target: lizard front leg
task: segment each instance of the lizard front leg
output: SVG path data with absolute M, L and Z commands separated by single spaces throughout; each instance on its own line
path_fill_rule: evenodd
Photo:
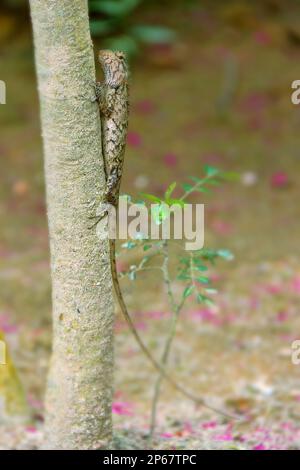
M 108 175 L 106 183 L 106 187 L 102 204 L 104 206 L 100 214 L 90 217 L 90 219 L 96 219 L 95 223 L 89 228 L 93 228 L 96 225 L 107 215 L 109 215 L 109 210 L 108 205 L 112 205 L 117 208 L 118 203 L 119 183 L 120 179 L 118 166 L 115 166 Z
M 117 202 L 116 192 L 118 191 L 119 173 L 118 168 L 110 168 L 109 162 L 107 158 L 105 145 L 103 145 L 102 152 L 104 160 L 104 164 L 106 179 L 106 185 L 102 202 L 103 208 L 100 214 L 90 217 L 90 219 L 95 219 L 95 221 L 90 228 L 92 228 L 98 224 L 109 212 L 107 204 L 112 204 L 115 206 Z M 109 119 L 114 109 L 115 105 L 116 89 L 106 85 L 105 83 L 100 82 L 96 82 L 95 87 L 96 100 L 98 101 L 100 112 L 102 128 L 102 141 L 105 141 L 105 133 L 106 131 L 103 124 L 104 120 Z
M 101 82 L 96 82 L 95 87 L 96 100 L 98 101 L 101 117 L 101 119 L 106 118 L 106 119 L 110 117 L 114 109 L 115 103 L 115 101 L 116 89 L 108 86 L 105 83 Z
M 119 193 L 120 177 L 120 170 L 118 166 L 117 165 L 112 168 L 110 168 L 106 184 L 105 198 L 107 202 L 114 205 L 115 206 L 117 206 L 118 201 L 117 201 Z

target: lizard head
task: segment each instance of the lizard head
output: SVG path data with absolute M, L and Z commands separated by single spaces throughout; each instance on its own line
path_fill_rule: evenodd
M 122 52 L 116 52 L 108 50 L 101 50 L 99 53 L 99 61 L 103 69 L 105 77 L 107 84 L 115 88 L 119 87 L 122 84 L 127 81 L 128 77 L 128 69 L 126 61 L 126 55 Z

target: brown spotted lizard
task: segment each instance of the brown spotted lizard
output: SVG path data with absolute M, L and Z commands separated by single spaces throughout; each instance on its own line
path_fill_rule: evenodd
M 119 193 L 122 174 L 128 124 L 129 102 L 128 69 L 125 56 L 122 52 L 115 52 L 108 50 L 101 50 L 99 53 L 99 61 L 102 67 L 104 74 L 104 82 L 96 82 L 96 95 L 100 110 L 101 125 L 102 131 L 102 148 L 105 166 L 106 182 L 106 187 L 103 200 L 104 204 L 111 204 L 117 209 L 118 205 Z M 142 350 L 152 364 L 167 381 L 180 392 L 197 403 L 226 416 L 232 418 L 230 415 L 209 405 L 202 399 L 194 395 L 177 383 L 152 355 L 143 342 L 137 331 L 129 314 L 120 288 L 116 266 L 115 249 L 115 240 L 110 238 L 110 257 L 111 271 L 114 288 L 121 310 L 128 324 L 131 331 Z M 96 224 L 107 214 L 109 210 L 105 209 L 97 218 Z

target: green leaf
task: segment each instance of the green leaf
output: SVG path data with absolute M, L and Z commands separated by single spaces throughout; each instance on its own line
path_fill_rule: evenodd
M 218 250 L 217 253 L 218 256 L 229 261 L 233 260 L 234 259 L 234 255 L 228 250 L 222 249 L 220 250 Z
M 100 2 L 98 1 L 100 0 L 89 0 L 89 11 L 92 12 L 97 12 L 101 11 L 98 9 L 102 7 L 101 6 L 99 7 Z
M 154 202 L 161 203 L 161 199 L 158 197 L 154 195 L 146 193 L 140 193 L 141 196 L 145 198 Z
M 183 182 L 182 187 L 186 193 L 191 191 L 196 192 L 210 193 L 212 191 L 210 191 L 206 188 L 202 186 L 194 187 L 196 186 L 188 183 L 184 183 Z M 197 178 L 197 181 L 195 181 L 196 184 L 200 184 L 203 180 L 201 180 Z
M 207 297 L 202 294 L 198 293 L 197 296 L 197 302 L 199 303 L 203 303 L 206 298 Z
M 202 180 L 201 178 L 193 176 L 190 176 L 189 179 L 190 179 L 196 183 L 200 183 Z
M 194 188 L 194 185 L 187 183 L 183 183 L 182 185 L 182 189 L 183 188 L 185 192 L 188 192 Z
M 136 272 L 134 269 L 132 272 L 131 270 L 128 274 L 129 279 L 132 281 L 136 279 Z
M 90 2 L 90 7 L 91 11 L 93 11 L 106 14 L 113 17 L 120 17 L 128 15 L 131 11 L 135 9 L 142 0 L 117 0 L 119 1 L 113 0 L 94 0 Z
M 160 203 L 162 204 L 156 204 L 152 206 L 151 207 L 151 213 L 152 217 L 157 225 L 159 225 L 170 216 L 170 212 L 168 206 L 164 203 Z
M 201 252 L 201 249 L 200 252 L 199 251 L 197 258 L 195 255 L 193 258 L 193 263 L 197 265 L 198 266 L 204 266 L 203 263 L 203 259 L 209 259 L 209 258 L 206 254 Z
M 90 29 L 92 36 L 102 36 L 106 35 L 110 33 L 114 30 L 114 26 L 112 22 L 108 20 L 91 20 L 90 23 Z
M 208 165 L 204 165 L 204 170 L 206 174 L 206 176 L 214 176 L 219 174 L 221 172 L 216 168 Z
M 208 278 L 204 276 L 201 276 L 196 278 L 198 282 L 205 284 L 208 284 L 210 282 L 209 278 Z
M 190 258 L 185 257 L 181 257 L 180 259 L 180 263 L 186 265 L 184 266 L 189 266 L 190 264 Z
M 214 179 L 209 179 L 211 180 L 207 180 L 206 184 L 209 185 L 215 186 L 219 186 L 220 184 L 220 182 L 218 180 Z
M 128 241 L 126 242 L 121 245 L 123 247 L 121 248 L 131 249 L 135 248 L 137 244 L 135 242 L 131 241 Z
M 143 251 L 147 251 L 152 248 L 152 245 L 150 244 L 145 244 L 143 247 Z
M 230 182 L 239 181 L 240 179 L 240 175 L 238 173 L 234 172 L 222 172 L 221 175 L 222 179 L 223 179 Z
M 219 256 L 217 251 L 212 249 L 202 249 L 198 251 L 198 254 L 200 257 L 201 258 L 209 261 L 212 262 L 216 259 L 215 258 Z
M 191 280 L 191 276 L 189 274 L 185 273 L 181 273 L 176 277 L 177 279 L 178 280 L 182 280 L 180 281 L 187 280 Z
M 218 293 L 218 290 L 213 288 L 207 288 L 206 287 L 205 292 L 210 295 L 214 295 Z
M 165 199 L 168 200 L 173 192 L 175 188 L 177 183 L 175 182 L 174 182 L 170 184 L 165 193 Z
M 185 202 L 183 200 L 179 199 L 174 199 L 170 198 L 168 201 L 168 204 L 169 206 L 174 205 L 180 205 L 178 206 L 183 207 L 185 206 Z
M 183 296 L 184 299 L 190 296 L 192 293 L 195 287 L 194 285 L 190 285 L 192 286 L 188 286 L 184 289 Z
M 146 255 L 146 256 L 143 257 L 141 263 L 142 267 L 143 266 L 147 263 L 150 258 L 150 257 Z
M 149 44 L 163 44 L 170 43 L 174 42 L 176 36 L 174 32 L 167 28 L 158 26 L 146 25 L 138 25 L 131 28 L 131 33 L 140 41 Z
M 105 42 L 105 47 L 106 47 L 115 51 L 123 51 L 126 55 L 130 57 L 135 55 L 139 52 L 139 47 L 135 39 L 129 36 L 125 35 L 121 36 L 120 36 L 108 39 Z
M 196 266 L 192 266 L 194 267 L 191 269 L 202 272 L 204 271 L 207 271 L 208 270 L 207 266 L 200 264 Z
M 197 192 L 200 192 L 208 194 L 211 194 L 211 191 L 206 188 L 202 186 L 202 187 L 195 188 L 196 193 Z
M 197 294 L 197 299 L 198 303 L 203 303 L 209 306 L 215 305 L 214 304 L 214 303 L 211 299 L 204 295 L 200 293 Z

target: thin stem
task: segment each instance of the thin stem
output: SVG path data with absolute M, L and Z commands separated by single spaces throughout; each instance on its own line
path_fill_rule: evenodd
M 158 270 L 162 271 L 162 267 L 160 266 L 151 266 L 149 267 L 145 267 L 136 269 L 136 272 L 145 271 Z
M 138 268 L 133 271 L 136 273 L 146 271 L 153 271 L 157 270 L 162 271 L 162 267 L 160 266 L 152 266 L 150 267 Z M 130 271 L 128 271 L 124 272 L 118 273 L 118 276 L 121 280 L 130 274 Z
M 207 176 L 200 181 L 198 182 L 182 195 L 179 199 L 183 201 L 184 200 L 192 193 L 196 190 L 201 186 L 203 186 L 206 182 L 212 178 L 216 177 L 218 175 L 211 175 Z
M 176 332 L 178 318 L 185 301 L 183 297 L 179 304 L 176 303 L 173 292 L 171 282 L 169 271 L 169 247 L 168 242 L 169 241 L 165 240 L 162 252 L 164 256 L 163 265 L 162 264 L 163 278 L 164 282 L 167 288 L 168 301 L 172 315 L 169 333 L 166 340 L 161 359 L 161 364 L 164 369 L 168 361 L 171 348 Z M 163 375 L 159 374 L 156 381 L 154 389 L 154 394 L 152 402 L 150 436 L 152 438 L 154 434 L 156 423 L 157 409 L 161 388 L 161 384 L 163 379 Z

